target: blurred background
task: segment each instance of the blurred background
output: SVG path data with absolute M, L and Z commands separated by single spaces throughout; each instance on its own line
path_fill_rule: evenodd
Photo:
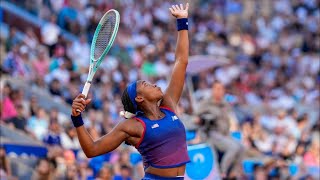
M 240 179 L 319 179 L 320 167 L 319 103 L 320 99 L 320 34 L 319 30 L 320 18 L 319 0 L 194 0 L 190 2 L 189 21 L 190 59 L 184 92 L 179 105 L 179 117 L 186 124 L 191 162 L 187 165 L 186 179 L 220 179 L 220 176 Z M 90 159 L 86 158 L 80 147 L 75 130 L 70 122 L 70 106 L 73 99 L 81 91 L 86 78 L 89 65 L 90 45 L 96 26 L 102 15 L 111 8 L 117 9 L 122 17 L 116 41 L 96 75 L 89 95 L 94 100 L 83 114 L 86 127 L 95 140 L 110 131 L 121 119 L 118 114 L 122 107 L 120 96 L 127 84 L 138 79 L 144 79 L 156 84 L 165 90 L 173 62 L 177 35 L 175 18 L 171 17 L 168 9 L 172 4 L 185 2 L 178 1 L 164 2 L 153 0 L 134 1 L 130 0 L 107 1 L 99 0 L 1 0 L 0 5 L 1 39 L 0 48 L 1 62 L 0 179 L 127 179 L 141 179 L 143 172 L 142 159 L 133 147 L 122 145 L 111 153 Z M 202 112 L 207 100 L 213 100 L 212 111 Z

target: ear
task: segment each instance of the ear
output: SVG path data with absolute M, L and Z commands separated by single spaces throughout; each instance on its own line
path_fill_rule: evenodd
M 139 103 L 143 102 L 144 100 L 145 99 L 141 96 L 136 96 L 135 101 Z

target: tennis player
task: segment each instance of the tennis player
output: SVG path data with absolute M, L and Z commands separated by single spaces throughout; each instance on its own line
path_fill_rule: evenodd
M 172 15 L 177 18 L 177 28 L 178 32 L 177 45 L 175 55 L 175 64 L 173 70 L 171 79 L 167 90 L 163 93 L 160 88 L 148 82 L 140 80 L 128 85 L 121 97 L 124 110 L 120 114 L 127 119 L 118 123 L 112 131 L 94 142 L 84 125 L 81 115 L 77 110 L 84 111 L 85 107 L 92 100 L 88 99 L 84 100 L 85 96 L 81 94 L 74 99 L 72 106 L 72 113 L 71 118 L 76 129 L 81 146 L 87 157 L 92 157 L 113 151 L 123 142 L 135 146 L 142 156 L 145 170 L 145 176 L 142 180 L 161 179 L 167 179 L 179 180 L 184 178 L 186 164 L 189 160 L 187 149 L 185 129 L 184 126 L 175 113 L 179 99 L 183 89 L 186 69 L 188 62 L 189 45 L 188 34 L 188 3 L 185 7 L 181 4 L 179 5 L 173 5 L 170 9 Z

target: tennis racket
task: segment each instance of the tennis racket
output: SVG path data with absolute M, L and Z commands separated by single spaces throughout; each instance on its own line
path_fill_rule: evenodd
M 118 11 L 113 9 L 111 9 L 104 14 L 96 28 L 93 38 L 91 46 L 90 57 L 90 65 L 87 79 L 83 89 L 82 94 L 86 97 L 87 97 L 90 87 L 92 83 L 92 80 L 101 63 L 107 54 L 111 47 L 116 37 L 118 30 L 120 20 L 120 16 Z

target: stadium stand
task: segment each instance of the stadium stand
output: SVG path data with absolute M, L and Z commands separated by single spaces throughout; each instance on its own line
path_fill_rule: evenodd
M 0 144 L 7 154 L 0 159 L 9 159 L 11 166 L 10 171 L 3 165 L 0 169 L 0 178 L 15 177 L 19 179 L 30 179 L 38 174 L 38 166 L 44 166 L 47 158 L 49 163 L 48 175 L 63 179 L 71 168 L 76 168 L 75 177 L 91 179 L 99 177 L 99 170 L 113 166 L 113 176 L 121 176 L 120 165 L 128 165 L 132 171 L 130 179 L 139 179 L 143 174 L 141 159 L 132 147 L 122 146 L 114 152 L 97 158 L 87 159 L 81 151 L 78 141 L 68 119 L 72 100 L 81 90 L 88 67 L 89 46 L 93 31 L 101 13 L 111 8 L 118 9 L 123 17 L 117 39 L 101 71 L 96 75 L 93 89 L 90 95 L 94 100 L 86 112 L 85 124 L 92 136 L 97 138 L 106 133 L 121 119 L 118 115 L 121 105 L 119 97 L 126 83 L 140 78 L 150 80 L 165 89 L 173 58 L 175 40 L 173 32 L 175 28 L 166 11 L 169 4 L 158 1 L 143 1 L 137 5 L 133 0 L 110 1 L 106 2 L 98 1 L 51 0 L 33 1 L 4 0 L 0 2 L 1 104 Z M 226 101 L 231 105 L 236 116 L 235 121 L 237 125 L 232 130 L 231 135 L 242 143 L 246 150 L 241 177 L 249 179 L 259 178 L 262 173 L 270 178 L 305 178 L 310 176 L 315 179 L 319 178 L 320 158 L 319 132 L 320 122 L 319 114 L 320 64 L 319 2 L 315 0 L 277 0 L 273 1 L 229 0 L 193 0 L 190 15 L 191 56 L 202 55 L 206 58 L 213 57 L 226 57 L 232 61 L 221 65 L 215 65 L 196 73 L 192 72 L 188 76 L 194 91 L 192 97 L 185 91 L 179 104 L 188 116 L 192 116 L 192 100 L 198 101 L 209 94 L 211 85 L 214 80 L 220 80 L 226 87 Z M 192 126 L 187 133 L 192 163 L 188 164 L 186 177 L 190 179 L 203 179 L 218 178 L 218 158 L 214 153 L 215 149 L 202 142 L 200 136 L 202 128 Z M 20 118 L 25 120 L 22 130 L 18 130 L 13 118 Z M 43 36 L 46 26 L 54 30 Z M 18 114 L 19 104 L 23 107 L 22 118 Z M 207 172 L 198 170 L 203 166 L 208 168 Z M 54 145 L 48 143 L 48 137 L 54 140 Z M 33 121 L 40 122 L 38 126 L 33 125 Z M 43 108 L 46 113 L 41 113 L 39 107 Z

